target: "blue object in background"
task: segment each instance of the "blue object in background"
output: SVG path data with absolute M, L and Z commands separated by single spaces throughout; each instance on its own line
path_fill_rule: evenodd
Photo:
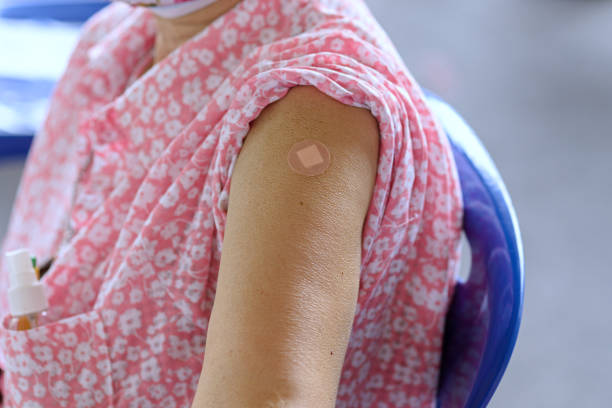
M 28 148 L 38 123 L 44 115 L 49 97 L 55 84 L 54 80 L 46 79 L 29 79 L 9 77 L 0 75 L 0 156 L 4 156 L 24 153 L 17 146 Z M 20 137 L 24 141 L 17 141 Z
M 0 133 L 0 160 L 7 158 L 18 158 L 26 156 L 30 148 L 33 138 L 31 135 L 12 135 L 4 134 Z
M 426 91 L 429 105 L 447 134 L 450 141 L 458 171 L 464 203 L 464 232 L 469 242 L 472 255 L 472 263 L 469 277 L 465 281 L 459 280 L 455 287 L 446 322 L 437 403 L 437 408 L 486 408 L 506 369 L 516 342 L 521 320 L 524 292 L 524 270 L 523 247 L 517 219 L 510 197 L 501 177 L 488 153 L 476 135 L 459 114 L 440 98 Z
M 35 133 L 39 128 L 46 113 L 49 98 L 57 81 L 61 75 L 80 32 L 81 24 L 103 7 L 109 5 L 108 1 L 74 0 L 0 0 L 0 79 L 0 159 L 23 156 L 27 153 Z
M 75 0 L 0 0 L 0 18 L 23 19 L 52 19 L 57 21 L 72 22 L 83 22 L 100 9 L 109 4 L 109 1 Z

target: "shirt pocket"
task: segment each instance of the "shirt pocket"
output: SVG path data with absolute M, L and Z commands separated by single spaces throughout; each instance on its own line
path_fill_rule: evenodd
M 2 315 L 0 322 L 0 351 L 5 357 L 3 407 L 45 407 L 49 406 L 77 408 L 82 407 L 95 408 L 112 407 L 112 391 L 111 368 L 107 343 L 107 338 L 101 318 L 97 310 L 68 317 L 25 331 L 16 331 L 7 329 L 8 315 Z

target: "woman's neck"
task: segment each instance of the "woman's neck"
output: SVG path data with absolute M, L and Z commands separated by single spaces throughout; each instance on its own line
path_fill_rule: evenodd
M 164 18 L 154 14 L 156 20 L 157 30 L 154 51 L 154 57 L 151 66 L 160 61 L 185 42 L 200 32 L 215 21 L 216 19 L 229 10 L 242 0 L 218 0 L 213 3 L 203 8 L 186 15 L 171 19 Z

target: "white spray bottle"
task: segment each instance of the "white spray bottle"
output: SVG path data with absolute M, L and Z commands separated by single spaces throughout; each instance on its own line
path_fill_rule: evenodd
M 28 249 L 20 249 L 6 253 L 11 269 L 9 273 L 9 288 L 8 292 L 9 310 L 12 317 L 8 324 L 8 329 L 15 330 L 27 330 L 45 324 L 48 319 L 47 313 L 48 305 L 48 301 L 42 283 L 37 279 L 37 275 Z

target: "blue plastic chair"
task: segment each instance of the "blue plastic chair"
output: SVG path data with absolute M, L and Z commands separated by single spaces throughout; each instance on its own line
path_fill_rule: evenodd
M 450 140 L 458 171 L 464 202 L 464 221 L 463 228 L 472 252 L 472 260 L 470 274 L 466 281 L 460 280 L 456 283 L 446 322 L 436 408 L 477 408 L 486 407 L 497 387 L 506 369 L 517 339 L 521 319 L 524 293 L 524 263 L 522 242 L 516 215 L 509 195 L 501 177 L 487 151 L 474 132 L 456 111 L 439 97 L 426 90 L 428 104 L 440 122 Z

